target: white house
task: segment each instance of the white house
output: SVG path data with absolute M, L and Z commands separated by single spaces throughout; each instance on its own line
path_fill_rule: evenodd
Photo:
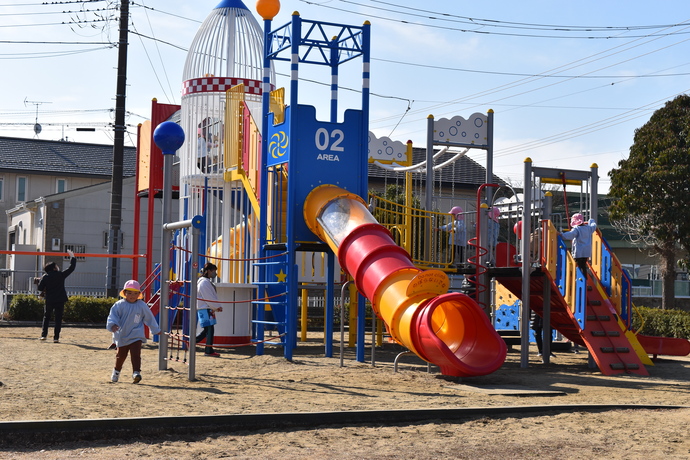
M 107 238 L 109 227 L 113 147 L 106 145 L 0 137 L 0 233 L 0 249 L 31 252 L 64 252 L 70 248 L 76 253 L 107 254 Z M 59 256 L 55 257 L 19 254 L 0 257 L 0 290 L 19 291 L 33 291 L 33 277 L 41 275 L 43 264 L 54 261 L 67 266 L 68 261 Z M 123 165 L 122 228 L 120 254 L 131 254 L 134 248 L 133 239 L 135 196 L 136 149 L 125 147 Z M 72 293 L 80 292 L 97 294 L 105 292 L 107 257 L 79 258 L 78 269 L 67 280 L 68 290 Z M 118 278 L 123 282 L 132 275 L 132 259 L 120 259 L 118 265 Z M 142 197 L 141 202 L 140 222 L 147 223 L 148 197 Z M 153 241 L 153 260 L 160 260 L 160 241 Z M 154 222 L 160 225 L 160 203 L 156 203 Z M 146 252 L 143 229 L 138 253 Z M 146 276 L 144 263 L 139 260 L 139 276 Z M 160 231 L 152 234 L 159 239 Z M 178 214 L 173 206 L 173 218 Z
M 14 251 L 40 252 L 64 252 L 69 248 L 77 254 L 107 254 L 110 208 L 110 181 L 99 184 L 41 197 L 21 204 L 7 211 L 9 231 L 22 236 L 14 240 L 12 247 Z M 106 284 L 106 270 L 108 259 L 104 257 L 78 257 L 78 268 L 66 281 L 66 286 L 71 293 L 103 294 Z M 13 284 L 9 289 L 15 291 L 32 291 L 33 287 L 33 277 L 40 276 L 43 264 L 53 261 L 60 263 L 66 268 L 69 262 L 68 258 L 17 254 L 8 256 L 7 266 L 10 271 L 7 282 Z M 133 254 L 134 244 L 135 177 L 130 177 L 123 180 L 122 228 L 120 254 Z M 133 267 L 131 259 L 119 259 L 118 272 L 121 283 L 132 277 Z M 160 260 L 160 232 L 153 231 L 153 260 Z M 140 212 L 141 226 L 147 223 L 148 207 L 144 198 Z M 139 253 L 145 252 L 145 229 L 141 228 Z M 139 278 L 146 276 L 144 262 L 138 257 Z M 154 220 L 160 229 L 162 206 L 158 206 Z M 176 219 L 176 213 L 174 209 L 172 218 Z

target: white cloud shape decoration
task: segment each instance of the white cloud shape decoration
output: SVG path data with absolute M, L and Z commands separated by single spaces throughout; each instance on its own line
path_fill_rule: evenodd
M 407 146 L 405 143 L 398 141 L 394 141 L 387 137 L 377 138 L 372 132 L 368 132 L 368 157 L 369 161 L 405 163 L 407 160 Z
M 456 116 L 451 119 L 442 118 L 434 121 L 434 141 L 441 142 L 450 142 L 469 145 L 484 146 L 488 145 L 488 115 L 480 113 L 474 113 L 467 120 L 460 116 Z

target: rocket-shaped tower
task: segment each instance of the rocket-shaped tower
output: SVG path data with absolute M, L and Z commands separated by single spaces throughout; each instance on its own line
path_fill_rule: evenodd
M 222 0 L 211 12 L 199 29 L 189 50 L 184 67 L 181 106 L 181 125 L 188 136 L 180 151 L 180 215 L 186 219 L 196 215 L 203 215 L 208 223 L 202 238 L 200 252 L 218 255 L 219 276 L 224 283 L 241 283 L 242 270 L 232 269 L 224 259 L 231 258 L 236 247 L 244 242 L 240 230 L 251 225 L 248 217 L 252 212 L 250 202 L 244 195 L 244 188 L 240 182 L 230 180 L 229 172 L 233 167 L 231 147 L 236 147 L 236 127 L 228 125 L 228 90 L 243 84 L 244 95 L 234 96 L 242 99 L 243 118 L 250 116 L 260 132 L 261 126 L 261 86 L 263 71 L 263 33 L 259 23 L 241 0 Z M 271 71 L 271 84 L 276 80 Z

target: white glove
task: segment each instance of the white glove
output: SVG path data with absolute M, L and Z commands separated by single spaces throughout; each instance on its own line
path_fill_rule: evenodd
M 70 257 L 70 258 L 74 258 L 75 256 L 73 251 L 68 249 L 67 252 Z

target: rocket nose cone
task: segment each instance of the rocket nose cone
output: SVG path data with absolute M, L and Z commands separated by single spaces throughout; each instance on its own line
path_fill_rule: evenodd
M 228 8 L 237 8 L 248 9 L 244 3 L 240 0 L 221 0 L 221 2 L 213 9 Z

